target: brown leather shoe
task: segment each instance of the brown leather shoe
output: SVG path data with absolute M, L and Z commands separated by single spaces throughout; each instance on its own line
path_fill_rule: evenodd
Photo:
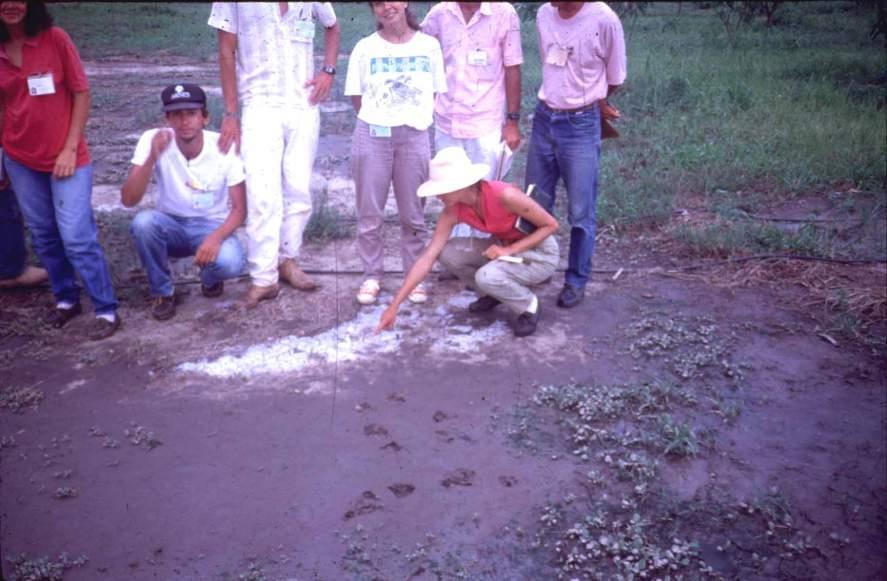
M 67 309 L 55 308 L 50 312 L 46 320 L 48 324 L 55 328 L 61 328 L 67 324 L 72 319 L 82 313 L 82 307 L 80 303 L 76 303 L 73 307 Z
M 303 270 L 302 271 L 293 259 L 287 259 L 279 265 L 279 278 L 298 290 L 309 291 L 317 290 L 318 286 Z
M 116 314 L 113 322 L 110 322 L 105 319 L 97 316 L 90 325 L 88 332 L 89 340 L 96 341 L 102 340 L 111 336 L 120 328 L 122 320 L 118 313 Z
M 48 274 L 45 269 L 28 265 L 17 278 L 0 280 L 0 287 L 35 286 L 40 284 L 48 280 Z
M 260 301 L 275 299 L 279 293 L 279 285 L 275 283 L 269 286 L 259 286 L 251 284 L 244 298 L 242 305 L 244 309 L 251 309 L 256 307 Z
M 218 298 L 223 294 L 224 290 L 224 282 L 220 281 L 214 285 L 208 286 L 201 284 L 201 293 L 204 297 L 209 298 Z

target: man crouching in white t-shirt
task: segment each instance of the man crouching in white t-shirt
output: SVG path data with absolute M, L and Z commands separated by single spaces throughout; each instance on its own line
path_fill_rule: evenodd
M 146 270 L 154 303 L 151 315 L 158 320 L 168 320 L 176 313 L 176 297 L 167 258 L 194 256 L 194 263 L 201 267 L 201 291 L 203 296 L 213 298 L 222 295 L 224 279 L 236 277 L 243 273 L 246 261 L 240 242 L 232 235 L 246 218 L 245 177 L 242 161 L 233 149 L 224 155 L 218 148 L 219 133 L 204 130 L 209 120 L 204 91 L 198 85 L 182 83 L 166 87 L 160 94 L 169 128 L 147 130 L 140 138 L 131 161 L 133 165 L 121 192 L 123 206 L 131 207 L 141 202 L 152 175 L 156 175 L 157 191 L 156 210 L 141 210 L 131 222 L 131 232 L 139 257 Z

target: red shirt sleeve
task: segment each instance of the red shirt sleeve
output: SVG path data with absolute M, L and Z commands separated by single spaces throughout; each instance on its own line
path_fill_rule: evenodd
M 78 52 L 74 44 L 68 34 L 62 29 L 58 27 L 52 27 L 50 31 L 52 35 L 52 39 L 62 64 L 64 73 L 65 83 L 72 92 L 81 92 L 90 90 L 86 74 Z

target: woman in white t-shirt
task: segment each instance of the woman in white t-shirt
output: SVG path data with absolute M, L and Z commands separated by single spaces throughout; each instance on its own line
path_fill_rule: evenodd
M 441 50 L 437 40 L 420 32 L 418 23 L 405 2 L 372 2 L 371 7 L 377 22 L 377 31 L 359 41 L 352 51 L 347 70 L 345 94 L 350 96 L 358 117 L 352 143 L 351 167 L 356 189 L 358 228 L 358 251 L 364 267 L 364 280 L 357 295 L 360 304 L 369 305 L 376 302 L 384 272 L 382 226 L 389 188 L 393 185 L 401 229 L 401 253 L 404 272 L 408 271 L 423 249 L 426 230 L 422 205 L 416 194 L 419 185 L 427 180 L 430 157 L 429 127 L 432 123 L 435 93 L 446 92 L 446 81 Z M 414 303 L 424 303 L 428 297 L 426 288 L 420 285 L 408 297 Z

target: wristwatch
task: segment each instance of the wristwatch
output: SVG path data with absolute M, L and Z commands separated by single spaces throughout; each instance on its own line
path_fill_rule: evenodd
M 520 119 L 520 112 L 508 112 L 506 116 L 507 120 L 512 121 L 519 121 Z
M 332 76 L 336 74 L 336 66 L 326 65 L 321 68 L 322 72 L 326 73 Z

